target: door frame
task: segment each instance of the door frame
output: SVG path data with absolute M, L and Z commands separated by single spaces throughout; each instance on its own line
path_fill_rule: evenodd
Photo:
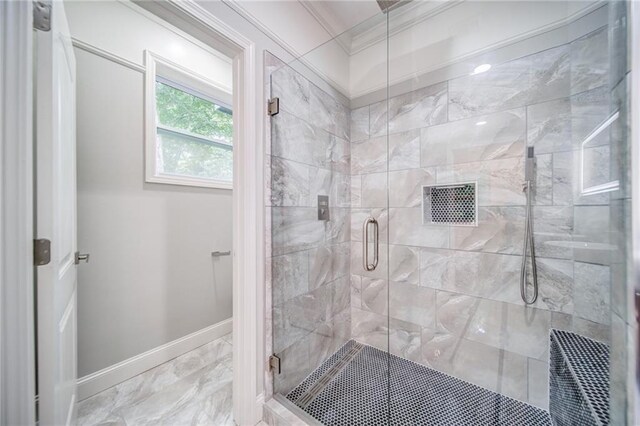
M 33 18 L 31 1 L 17 2 L 0 2 L 0 62 L 4 64 L 0 69 L 0 395 L 0 424 L 33 424 L 35 420 L 35 367 L 33 237 L 33 142 L 32 59 L 33 43 L 32 24 Z
M 35 424 L 35 349 L 33 249 L 33 122 L 32 1 L 16 2 L 0 2 L 0 49 L 0 56 L 5 67 L 0 69 L 0 276 L 2 280 L 0 290 L 0 397 L 0 424 Z M 222 44 L 233 58 L 234 133 L 233 260 L 233 403 L 234 420 L 240 425 L 254 425 L 261 420 L 264 397 L 263 374 L 266 364 L 261 340 L 264 329 L 263 311 L 264 287 L 264 239 L 265 225 L 263 199 L 264 167 L 264 143 L 263 116 L 255 106 L 261 92 L 261 70 L 257 70 L 258 58 L 255 43 L 192 0 L 164 0 L 160 5 L 180 19 L 186 18 L 194 25 L 204 26 L 220 36 Z
M 264 194 L 264 118 L 267 108 L 260 103 L 256 109 L 256 101 L 262 93 L 262 73 L 257 68 L 258 61 L 255 43 L 192 0 L 163 0 L 164 6 L 172 8 L 194 25 L 202 25 L 224 39 L 222 49 L 226 48 L 233 58 L 234 157 L 233 190 L 233 404 L 234 421 L 240 426 L 257 424 L 262 418 L 262 408 L 264 400 L 263 372 L 266 364 L 263 347 L 259 344 L 264 330 L 263 310 L 265 261 L 264 254 L 265 229 Z
M 166 0 L 165 5 L 174 7 L 195 24 L 200 24 L 227 40 L 224 47 L 232 52 L 233 62 L 234 155 L 233 190 L 233 403 L 234 419 L 238 425 L 254 425 L 262 419 L 263 385 L 257 380 L 263 376 L 258 370 L 262 363 L 262 351 L 257 342 L 262 329 L 261 306 L 259 302 L 264 280 L 264 229 L 263 186 L 264 178 L 263 155 L 263 117 L 256 113 L 255 102 L 259 92 L 255 43 L 191 0 L 180 1 Z

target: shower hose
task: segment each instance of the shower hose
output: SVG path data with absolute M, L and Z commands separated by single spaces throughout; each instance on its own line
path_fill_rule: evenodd
M 533 304 L 537 300 L 538 294 L 537 267 L 536 266 L 532 216 L 531 195 L 530 193 L 531 185 L 528 179 L 523 186 L 523 190 L 526 194 L 526 212 L 525 235 L 523 248 L 520 283 L 520 289 L 522 300 L 527 304 Z M 529 248 L 531 256 L 531 267 L 533 290 L 531 298 L 528 297 L 527 292 L 527 252 Z

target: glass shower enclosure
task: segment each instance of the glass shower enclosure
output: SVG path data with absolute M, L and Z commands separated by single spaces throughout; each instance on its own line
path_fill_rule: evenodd
M 272 340 L 270 350 L 280 361 L 280 371 L 271 375 L 274 396 L 307 422 L 329 425 L 427 424 L 623 424 L 629 421 L 627 337 L 633 317 L 627 272 L 630 218 L 626 2 L 425 2 L 413 1 L 384 10 L 299 58 L 285 62 L 267 53 L 268 99 L 279 104 L 271 110 L 266 210 L 271 230 L 267 249 Z

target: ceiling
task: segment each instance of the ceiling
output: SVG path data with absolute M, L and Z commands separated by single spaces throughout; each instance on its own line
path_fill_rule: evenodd
M 599 0 L 523 0 L 519 1 L 501 0 L 472 1 L 468 0 L 412 0 L 384 15 L 375 0 L 222 0 L 228 5 L 238 11 L 285 49 L 299 62 L 317 74 L 345 96 L 352 98 L 376 91 L 388 84 L 385 69 L 392 75 L 394 84 L 412 79 L 453 64 L 474 65 L 478 57 L 521 41 L 539 37 L 525 46 L 546 42 L 539 50 L 562 43 L 568 34 L 567 24 L 583 17 L 585 24 L 593 20 L 587 16 L 604 4 Z
M 335 38 L 347 55 L 351 55 L 385 38 L 389 32 L 405 29 L 445 10 L 464 2 L 464 0 L 417 0 L 407 1 L 403 6 L 395 8 L 389 16 L 389 28 L 387 28 L 387 17 L 381 10 L 376 0 L 225 0 L 225 2 L 249 18 L 266 33 L 288 48 L 296 56 L 305 54 Z
M 382 17 L 383 15 L 375 0 L 223 0 L 230 6 L 248 18 L 264 32 L 289 49 L 294 56 L 302 55 L 310 51 L 363 22 L 377 16 Z M 343 48 L 348 49 L 348 41 Z M 342 38 L 351 39 L 345 34 Z
M 374 0 L 361 0 L 357 1 L 349 0 L 300 0 L 304 7 L 308 9 L 311 14 L 323 24 L 333 37 L 337 36 L 369 19 L 382 13 L 376 1 Z

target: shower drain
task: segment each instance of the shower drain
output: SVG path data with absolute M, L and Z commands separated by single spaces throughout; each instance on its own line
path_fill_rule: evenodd
M 364 347 L 364 345 L 358 342 L 354 342 L 349 351 L 328 370 L 305 392 L 296 400 L 296 405 L 304 409 L 306 409 L 316 396 L 322 392 L 329 382 L 339 374 L 349 363 L 354 358 L 359 354 Z

